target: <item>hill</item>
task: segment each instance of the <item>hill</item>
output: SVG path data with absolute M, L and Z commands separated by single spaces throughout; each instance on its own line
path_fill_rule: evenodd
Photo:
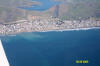
M 11 1 L 5 0 L 0 0 L 0 22 L 10 22 L 22 19 L 28 19 L 26 18 L 30 15 L 37 16 L 45 16 L 49 17 L 52 16 L 57 17 L 64 20 L 69 19 L 86 19 L 90 17 L 94 17 L 99 18 L 100 16 L 100 0 L 55 0 L 58 1 L 62 1 L 62 4 L 58 5 L 60 6 L 55 6 L 45 11 L 39 12 L 41 11 L 30 11 L 17 8 L 20 6 L 23 6 L 35 4 L 36 5 L 41 4 L 37 2 L 33 2 L 26 0 L 9 0 Z

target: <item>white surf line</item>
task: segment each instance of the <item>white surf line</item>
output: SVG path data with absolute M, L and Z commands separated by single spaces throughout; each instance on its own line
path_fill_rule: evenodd
M 5 53 L 1 40 L 0 41 L 0 66 L 10 66 Z

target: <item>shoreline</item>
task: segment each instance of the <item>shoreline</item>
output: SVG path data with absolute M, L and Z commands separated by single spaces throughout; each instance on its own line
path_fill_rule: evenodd
M 37 31 L 39 34 L 40 32 L 45 33 L 45 32 L 67 32 L 67 31 L 80 31 L 80 30 L 84 31 L 85 30 L 87 31 L 87 30 L 92 30 L 92 29 L 100 29 L 100 27 L 91 27 L 91 28 L 79 28 L 79 29 L 47 30 L 47 31 Z M 8 35 L 0 35 L 0 36 L 15 36 L 19 34 L 22 34 L 22 33 L 31 33 L 31 32 L 20 32 L 21 33 L 11 34 L 11 35 L 9 34 Z M 33 33 L 33 32 L 32 33 Z
M 57 32 L 70 31 L 76 31 L 85 30 L 96 29 L 100 29 L 100 27 L 92 27 L 90 28 L 85 28 L 73 29 L 69 29 L 57 30 L 53 30 L 41 31 L 42 32 Z
M 92 20 L 93 21 L 89 20 L 83 20 L 79 21 L 75 20 L 71 21 L 70 19 L 70 21 L 66 20 L 67 21 L 61 21 L 60 19 L 54 18 L 48 18 L 46 19 L 42 18 L 40 19 L 39 17 L 38 19 L 34 19 L 30 21 L 31 20 L 23 20 L 15 21 L 14 23 L 10 24 L 5 24 L 7 25 L 0 24 L 0 35 L 5 35 L 3 36 L 8 35 L 14 35 L 26 32 L 46 32 L 57 31 L 58 32 L 69 31 L 78 30 L 76 31 L 81 30 L 96 29 L 100 29 L 100 21 Z

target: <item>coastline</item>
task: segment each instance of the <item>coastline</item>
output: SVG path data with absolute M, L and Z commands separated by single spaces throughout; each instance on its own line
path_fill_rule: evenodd
M 38 19 L 34 19 L 30 21 L 31 20 L 22 20 L 16 21 L 12 23 L 8 24 L 0 24 L 0 35 L 5 35 L 3 36 L 8 35 L 15 35 L 20 33 L 29 32 L 48 32 L 55 31 L 59 32 L 68 31 L 76 31 L 83 30 L 96 29 L 100 29 L 100 21 L 92 20 L 80 20 L 82 21 L 75 20 L 71 21 L 70 19 L 70 21 L 66 20 L 67 21 L 61 21 L 60 19 L 54 18 L 45 18 L 47 19 L 42 18 L 40 19 L 39 17 Z
M 89 28 L 85 28 L 73 29 L 69 29 L 57 30 L 53 30 L 41 31 L 37 31 L 40 32 L 58 32 L 71 31 L 77 31 L 84 30 L 82 31 L 86 30 L 99 29 L 100 29 L 100 27 L 93 27 Z M 21 33 L 18 33 L 14 34 L 16 33 L 12 34 L 4 35 L 0 35 L 1 36 L 16 36 L 18 34 L 27 33 L 31 33 L 29 32 L 19 32 Z
M 73 29 L 69 29 L 57 30 L 53 30 L 41 31 L 42 32 L 57 32 L 70 31 L 76 31 L 85 30 L 96 29 L 100 29 L 100 27 L 92 27 L 90 28 L 85 28 Z

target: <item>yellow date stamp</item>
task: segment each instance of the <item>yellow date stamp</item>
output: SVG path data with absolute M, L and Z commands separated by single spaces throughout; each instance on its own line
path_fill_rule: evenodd
M 90 62 L 87 60 L 76 60 L 75 63 L 80 64 L 86 64 Z

